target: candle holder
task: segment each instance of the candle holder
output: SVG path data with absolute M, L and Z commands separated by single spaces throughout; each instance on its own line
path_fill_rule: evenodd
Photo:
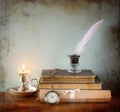
M 14 87 L 13 86 L 10 90 L 10 93 L 14 96 L 23 97 L 34 96 L 32 95 L 36 94 L 37 90 L 37 84 L 36 86 L 32 84 L 33 80 L 34 82 L 35 80 L 38 85 L 37 79 L 31 79 L 31 84 L 29 79 L 29 82 L 28 80 L 28 76 L 30 72 L 28 69 L 27 70 L 24 64 L 23 64 L 22 68 L 19 69 L 18 72 L 20 79 L 20 84 L 21 82 L 20 86 Z
M 38 85 L 38 83 L 37 79 L 31 79 L 31 83 L 31 84 L 28 84 L 28 82 L 27 78 L 28 74 L 20 74 L 20 79 L 21 85 L 16 87 L 12 87 L 10 90 L 10 92 L 13 96 L 18 97 L 26 97 L 35 96 L 35 95 L 37 92 L 37 85 L 35 85 L 32 84 L 33 81 L 37 81 L 36 82 Z
M 75 55 L 68 55 L 68 56 L 70 59 L 70 64 L 71 68 L 67 71 L 73 73 L 78 73 L 82 71 L 78 68 L 79 66 L 79 59 L 80 55 L 73 54 Z
M 27 74 L 20 74 L 20 80 L 21 84 L 18 90 L 23 92 L 29 89 L 27 86 L 28 81 L 27 80 Z

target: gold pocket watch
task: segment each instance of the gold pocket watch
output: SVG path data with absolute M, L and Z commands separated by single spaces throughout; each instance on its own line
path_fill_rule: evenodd
M 52 85 L 52 90 L 46 93 L 44 99 L 44 101 L 50 104 L 55 104 L 59 103 L 60 99 L 60 96 L 58 92 L 54 91 L 53 86 L 54 83 L 53 78 L 54 74 L 58 73 L 58 69 L 55 69 L 52 74 L 52 82 L 51 87 Z

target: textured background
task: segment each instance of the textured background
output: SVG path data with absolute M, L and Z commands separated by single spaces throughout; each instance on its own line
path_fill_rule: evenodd
M 119 0 L 0 0 L 0 91 L 4 91 L 8 88 L 19 85 L 19 81 L 18 68 L 24 63 L 33 72 L 28 76 L 33 77 L 40 78 L 40 73 L 42 69 L 52 69 L 56 68 L 63 69 L 69 69 L 69 60 L 67 56 L 69 54 L 73 54 L 74 50 L 77 45 L 79 41 L 84 35 L 88 29 L 90 27 L 96 22 L 100 20 L 100 19 L 104 19 L 104 23 L 100 30 L 95 34 L 93 39 L 87 44 L 82 55 L 80 59 L 80 69 L 91 69 L 94 73 L 100 77 L 103 82 L 104 88 L 109 89 L 115 92 L 119 92 L 120 86 L 120 46 L 119 11 Z

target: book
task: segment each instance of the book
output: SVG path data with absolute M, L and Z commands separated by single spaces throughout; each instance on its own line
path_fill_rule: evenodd
M 67 89 L 69 90 L 61 89 L 57 89 L 53 90 L 56 91 L 60 96 L 60 102 L 110 102 L 111 100 L 112 95 L 111 97 L 111 91 L 109 90 L 81 90 L 75 89 L 77 90 L 73 90 Z M 43 101 L 41 102 L 45 102 L 44 99 L 45 96 L 47 92 L 52 91 L 49 89 L 40 89 L 40 91 L 38 93 L 38 100 Z M 70 94 L 73 94 L 70 92 L 74 91 L 74 97 Z
M 57 82 L 64 82 L 62 81 L 67 82 L 76 82 L 87 83 L 91 83 L 95 81 L 96 74 L 95 76 L 94 73 L 90 70 L 83 70 L 79 73 L 70 73 L 66 70 L 59 70 L 58 73 L 57 73 L 53 75 L 52 74 L 54 70 L 43 70 L 41 74 L 41 82 L 45 82 L 43 81 L 49 82 L 53 79 L 51 78 L 54 78 L 54 81 Z
M 53 87 L 57 89 L 77 89 L 75 88 L 84 89 L 102 89 L 102 83 L 100 79 L 98 79 L 100 78 L 96 76 L 95 81 L 96 82 L 91 83 L 87 82 L 89 83 L 74 82 L 70 81 L 72 82 L 65 82 L 67 81 L 63 82 L 62 80 L 62 82 L 58 82 L 54 81 L 53 83 Z M 39 84 L 39 88 L 51 88 L 52 86 L 52 80 L 50 81 L 42 81 L 40 80 Z
M 63 78 L 67 78 L 65 77 L 69 78 L 67 77 L 72 78 L 94 78 L 95 77 L 94 73 L 90 70 L 83 70 L 79 73 L 71 73 L 66 70 L 60 70 L 60 68 L 56 74 L 54 74 L 54 77 Z M 42 70 L 41 77 L 49 77 L 47 78 L 51 77 L 54 70 Z
M 65 82 L 70 83 L 94 83 L 95 81 L 95 79 L 92 79 L 86 78 L 87 79 L 83 78 L 85 79 L 77 78 L 71 78 L 73 79 L 69 78 L 53 78 L 54 82 L 61 83 Z M 41 77 L 40 81 L 43 82 L 48 82 L 48 83 L 52 81 L 52 80 L 51 76 L 50 78 L 45 78 Z

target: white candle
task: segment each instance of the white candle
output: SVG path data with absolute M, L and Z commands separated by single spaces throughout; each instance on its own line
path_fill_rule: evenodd
M 19 74 L 22 75 L 27 75 L 28 74 L 28 70 L 27 70 L 25 65 L 23 64 L 22 66 L 18 71 Z

